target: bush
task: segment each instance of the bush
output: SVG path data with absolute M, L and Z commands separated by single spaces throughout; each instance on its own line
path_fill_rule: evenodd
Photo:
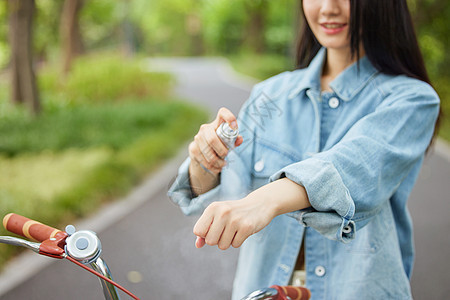
M 156 166 L 175 153 L 184 141 L 193 136 L 201 123 L 205 122 L 207 113 L 183 102 L 171 101 L 160 102 L 139 100 L 139 102 L 124 102 L 102 106 L 77 106 L 70 109 L 62 109 L 51 114 L 45 114 L 36 119 L 16 117 L 0 124 L 0 142 L 3 152 L 14 156 L 0 156 L 0 216 L 15 212 L 51 225 L 60 228 L 77 218 L 85 216 L 98 208 L 103 202 L 118 198 L 125 193 Z M 0 267 L 18 249 L 0 244 Z M 0 229 L 0 235 L 7 234 L 4 229 Z
M 440 97 L 441 101 L 441 111 L 442 113 L 439 126 L 439 136 L 443 138 L 448 141 L 450 141 L 450 87 L 448 83 L 450 82 L 450 78 L 445 77 L 441 77 L 441 78 L 433 80 L 434 86 Z
M 166 73 L 158 73 L 146 71 L 144 60 L 134 59 L 127 59 L 121 56 L 112 54 L 96 54 L 77 59 L 74 63 L 71 71 L 65 79 L 60 73 L 56 67 L 48 67 L 41 71 L 39 75 L 39 85 L 44 95 L 55 95 L 55 90 L 60 100 L 72 103 L 84 103 L 113 102 L 131 98 L 166 97 L 174 81 L 171 75 Z
M 33 119 L 19 115 L 15 118 L 0 118 L 0 153 L 11 156 L 21 153 L 39 152 L 48 149 L 58 151 L 70 148 L 81 148 L 107 146 L 113 149 L 120 149 L 149 132 L 161 130 L 183 114 L 187 107 L 178 102 L 170 102 L 166 103 L 154 100 L 130 100 L 112 105 L 78 105 L 70 107 L 62 107 Z
M 125 59 L 117 55 L 92 55 L 77 60 L 72 70 L 66 78 L 62 77 L 56 66 L 45 66 L 40 70 L 38 79 L 40 88 L 43 110 L 41 115 L 33 117 L 28 114 L 25 107 L 12 105 L 8 100 L 6 84 L 0 82 L 0 215 L 15 212 L 59 228 L 98 209 L 103 202 L 119 198 L 154 168 L 175 152 L 184 141 L 193 136 L 201 123 L 205 122 L 207 113 L 199 108 L 171 99 L 167 96 L 173 83 L 172 75 L 146 72 L 140 59 Z M 0 269 L 5 261 L 21 249 L 0 244 Z M 7 234 L 4 229 L 0 229 L 0 235 Z
M 89 138 L 90 125 L 85 128 L 75 128 L 80 123 L 79 119 L 91 124 L 97 114 L 86 113 L 87 109 L 74 114 L 73 119 L 66 124 L 67 128 L 75 127 L 71 132 L 73 140 L 63 148 L 61 144 L 52 144 L 59 139 L 55 136 L 48 142 L 42 139 L 43 149 L 38 151 L 39 139 L 34 139 L 32 135 L 25 136 L 23 140 L 11 137 L 10 141 L 18 141 L 19 145 L 12 148 L 19 149 L 30 139 L 29 147 L 25 147 L 13 157 L 0 156 L 0 217 L 11 211 L 20 213 L 37 219 L 54 223 L 59 221 L 60 215 L 82 216 L 96 207 L 101 200 L 113 198 L 125 191 L 140 178 L 155 166 L 175 153 L 183 141 L 194 135 L 199 125 L 206 120 L 206 113 L 181 102 L 158 103 L 148 102 L 121 104 L 111 108 L 107 115 L 115 120 L 114 116 L 125 115 L 122 119 L 116 118 L 117 122 L 116 126 L 108 127 L 109 120 L 101 116 L 97 119 L 99 123 L 93 138 Z M 52 135 L 46 131 L 47 127 L 32 124 L 43 120 L 29 121 L 29 127 L 42 132 L 41 136 Z M 22 128 L 16 132 L 1 132 L 1 136 L 18 135 L 28 129 Z M 149 120 L 146 124 L 139 121 L 140 115 L 146 113 Z M 49 126 L 58 124 L 59 120 L 57 117 L 53 122 L 44 122 Z M 118 136 L 116 131 L 122 131 Z M 11 123 L 13 129 L 16 124 Z M 133 119 L 139 120 L 133 123 Z M 65 130 L 65 125 L 61 132 Z

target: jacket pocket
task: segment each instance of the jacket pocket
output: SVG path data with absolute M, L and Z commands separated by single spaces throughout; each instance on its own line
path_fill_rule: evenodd
M 278 145 L 257 136 L 255 139 L 255 145 L 250 172 L 252 181 L 251 185 L 252 191 L 268 183 L 271 175 L 284 167 L 301 160 L 301 156 L 291 149 L 286 145 Z

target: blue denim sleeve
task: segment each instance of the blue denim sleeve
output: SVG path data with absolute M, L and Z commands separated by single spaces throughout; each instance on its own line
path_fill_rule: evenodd
M 168 192 L 168 196 L 174 203 L 178 205 L 184 214 L 189 215 L 197 215 L 202 213 L 203 211 L 210 203 L 219 198 L 220 189 L 220 185 L 205 193 L 196 197 L 193 196 L 190 184 L 188 167 L 189 169 L 190 159 L 191 158 L 187 158 L 182 164 L 179 168 L 177 177 Z
M 383 203 L 389 200 L 417 162 L 420 162 L 431 140 L 439 110 L 439 98 L 429 86 L 410 85 L 389 94 L 374 112 L 367 115 L 355 123 L 343 138 L 329 150 L 319 153 L 305 160 L 290 165 L 280 170 L 271 176 L 271 181 L 286 177 L 305 187 L 312 207 L 289 214 L 294 217 L 306 226 L 310 226 L 329 239 L 347 242 L 354 238 L 356 229 L 363 228 L 380 209 Z

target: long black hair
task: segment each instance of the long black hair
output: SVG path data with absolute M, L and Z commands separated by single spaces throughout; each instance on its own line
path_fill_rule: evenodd
M 411 16 L 406 0 L 350 0 L 350 21 L 349 28 L 351 51 L 352 56 L 359 59 L 360 43 L 364 48 L 365 54 L 375 68 L 383 73 L 394 75 L 405 75 L 431 84 L 417 40 Z M 315 37 L 307 22 L 302 7 L 301 9 L 302 23 L 297 46 L 297 68 L 306 68 L 317 53 L 321 46 Z
M 366 55 L 373 65 L 380 71 L 387 74 L 397 75 L 402 74 L 430 83 L 422 55 L 419 48 L 411 16 L 407 6 L 406 0 L 350 0 L 350 20 L 349 29 L 352 55 L 359 58 L 360 54 L 359 52 L 361 41 Z M 299 41 L 297 47 L 297 67 L 302 68 L 306 67 L 319 50 L 321 46 L 314 36 L 307 22 L 302 9 L 302 16 L 303 20 Z

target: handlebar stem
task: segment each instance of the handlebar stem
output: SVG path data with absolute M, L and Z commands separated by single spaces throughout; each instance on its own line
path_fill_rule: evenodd
M 105 261 L 101 258 L 102 248 L 100 240 L 94 232 L 86 230 L 76 231 L 75 227 L 70 225 L 70 226 L 66 227 L 66 232 L 68 232 L 69 236 L 66 240 L 66 253 L 71 257 L 84 265 L 90 265 L 93 270 L 96 271 L 107 278 L 113 280 L 111 273 Z M 102 279 L 100 279 L 104 295 L 106 300 L 119 300 L 120 298 L 117 290 L 114 285 Z
M 100 273 L 109 279 L 113 280 L 112 275 L 109 268 L 104 260 L 100 257 L 98 257 L 95 261 L 91 262 L 90 265 L 94 270 Z M 105 281 L 105 280 L 100 279 L 100 280 L 103 290 L 104 295 L 106 300 L 120 300 L 117 290 L 114 285 Z

